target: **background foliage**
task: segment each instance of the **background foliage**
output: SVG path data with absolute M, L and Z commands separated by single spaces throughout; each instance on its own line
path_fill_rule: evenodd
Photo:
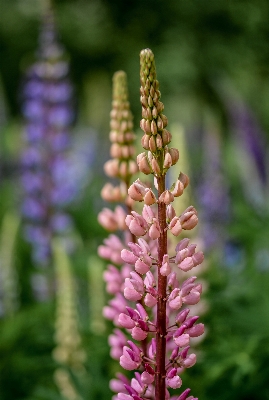
M 205 339 L 198 344 L 200 356 L 196 367 L 184 373 L 183 381 L 200 400 L 248 400 L 269 399 L 268 375 L 269 343 L 269 252 L 268 177 L 269 87 L 269 26 L 268 22 L 269 4 L 264 0 L 213 1 L 199 0 L 131 0 L 127 2 L 122 0 L 55 0 L 54 7 L 58 30 L 70 60 L 71 77 L 76 89 L 76 121 L 73 128 L 74 143 L 85 150 L 88 163 L 84 184 L 78 196 L 68 209 L 74 220 L 77 248 L 71 259 L 77 290 L 79 323 L 83 347 L 87 353 L 86 370 L 88 379 L 77 383 L 83 400 L 111 398 L 108 382 L 118 367 L 109 357 L 107 338 L 111 328 L 102 320 L 101 309 L 105 299 L 104 289 L 101 283 L 103 264 L 96 256 L 96 249 L 106 234 L 95 218 L 103 205 L 99 193 L 105 181 L 102 166 L 109 156 L 108 149 L 109 114 L 111 102 L 111 77 L 116 70 L 126 70 L 129 81 L 130 100 L 139 137 L 140 104 L 139 99 L 139 51 L 149 46 L 155 55 L 162 98 L 173 136 L 184 128 L 186 140 L 189 169 L 193 184 L 191 201 L 201 212 L 203 223 L 218 230 L 196 233 L 204 240 L 204 236 L 216 235 L 214 246 L 207 249 L 207 267 L 203 275 L 208 287 L 204 296 L 207 301 L 207 311 L 202 318 L 208 329 Z M 56 363 L 53 359 L 55 306 L 53 298 L 38 300 L 35 290 L 42 292 L 42 287 L 33 290 L 32 279 L 37 267 L 31 262 L 30 247 L 24 240 L 20 223 L 12 252 L 16 285 L 13 289 L 17 304 L 11 313 L 2 313 L 0 323 L 0 398 L 4 400 L 58 400 L 62 399 L 53 380 Z M 21 190 L 19 184 L 19 164 L 22 141 L 22 119 L 20 111 L 20 89 L 24 71 L 34 58 L 43 4 L 33 0 L 0 0 L 0 227 L 3 236 L 4 219 L 8 212 L 20 218 Z M 208 132 L 217 137 L 219 173 L 222 177 L 218 187 L 214 182 L 217 171 L 214 166 L 209 170 Z M 213 193 L 224 191 L 214 206 L 219 213 L 210 213 L 212 196 L 202 202 L 201 190 L 212 183 Z M 247 115 L 242 125 L 242 107 Z

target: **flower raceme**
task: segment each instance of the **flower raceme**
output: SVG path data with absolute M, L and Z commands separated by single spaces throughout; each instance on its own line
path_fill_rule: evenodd
M 202 291 L 202 287 L 195 276 L 187 276 L 182 282 L 178 282 L 177 271 L 188 272 L 202 263 L 204 257 L 202 252 L 196 250 L 196 245 L 190 243 L 190 239 L 184 237 L 178 242 L 173 255 L 169 255 L 167 242 L 169 231 L 174 236 L 179 236 L 186 230 L 194 229 L 198 222 L 197 210 L 191 205 L 178 217 L 172 204 L 176 198 L 182 196 L 189 183 L 189 178 L 182 171 L 170 189 L 166 188 L 166 172 L 179 161 L 179 153 L 177 149 L 168 147 L 173 135 L 167 130 L 168 121 L 163 112 L 164 106 L 160 99 L 159 82 L 157 82 L 154 55 L 150 49 L 144 49 L 140 55 L 140 66 L 142 118 L 140 126 L 144 133 L 140 143 L 146 151 L 137 156 L 137 164 L 141 173 L 154 175 L 154 183 L 157 193 L 147 184 L 138 179 L 131 184 L 128 190 L 128 196 L 134 202 L 144 202 L 141 214 L 133 210 L 125 217 L 125 224 L 136 240 L 128 242 L 128 248 L 121 249 L 121 257 L 124 263 L 134 269 L 125 278 L 122 287 L 126 302 L 136 302 L 135 306 L 126 305 L 118 317 L 118 325 L 125 329 L 126 335 L 133 337 L 123 347 L 120 364 L 125 370 L 138 370 L 129 384 L 123 376 L 113 384 L 116 400 L 141 400 L 146 399 L 165 400 L 169 399 L 182 400 L 194 400 L 194 396 L 189 396 L 190 389 L 187 389 L 177 397 L 171 397 L 171 390 L 180 388 L 182 384 L 180 375 L 184 369 L 192 367 L 196 362 L 196 355 L 189 352 L 192 338 L 204 334 L 204 325 L 197 322 L 199 316 L 189 316 L 191 306 L 199 302 Z

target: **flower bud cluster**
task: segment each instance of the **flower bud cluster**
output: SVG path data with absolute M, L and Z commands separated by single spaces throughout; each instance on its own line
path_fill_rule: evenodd
M 104 168 L 106 175 L 110 177 L 118 177 L 128 184 L 131 176 L 137 172 L 137 166 L 134 160 L 134 145 L 135 135 L 133 132 L 133 117 L 130 108 L 128 98 L 127 79 L 124 71 L 117 71 L 113 77 L 113 93 L 112 110 L 110 114 L 111 119 L 110 124 L 110 139 L 111 143 L 110 154 L 112 159 L 105 163 Z M 120 187 L 113 188 L 113 187 L 110 183 L 109 186 L 106 185 L 101 194 L 105 200 L 112 201 L 122 201 L 124 197 L 125 193 L 123 193 Z

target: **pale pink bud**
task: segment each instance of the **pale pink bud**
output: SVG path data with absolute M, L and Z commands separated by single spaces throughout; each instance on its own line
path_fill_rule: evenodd
M 124 294 L 125 298 L 131 301 L 137 301 L 141 299 L 142 298 L 142 294 L 141 294 L 134 289 L 135 288 L 125 287 L 124 290 Z
M 144 197 L 144 200 L 145 204 L 149 206 L 157 202 L 157 200 L 154 194 L 151 189 L 147 191 Z
M 115 219 L 114 214 L 110 209 L 106 208 L 104 208 L 98 215 L 98 221 L 103 227 L 109 231 L 114 231 L 118 229 L 118 224 L 116 220 Z
M 181 172 L 180 173 L 180 174 L 178 178 L 182 183 L 184 186 L 185 189 L 187 187 L 189 183 L 189 179 L 187 175 Z
M 142 201 L 144 197 L 145 192 L 145 188 L 143 184 L 139 184 L 141 183 L 136 181 L 129 187 L 128 192 L 129 195 L 133 200 L 138 201 Z
M 198 221 L 197 213 L 196 209 L 192 206 L 190 206 L 184 211 L 180 217 L 181 225 L 182 223 L 182 228 L 186 230 L 190 230 L 194 228 L 197 225 Z
M 148 227 L 146 222 L 142 216 L 141 216 L 137 213 L 133 211 L 132 210 L 132 215 L 128 215 L 125 220 L 126 224 L 131 232 L 132 233 L 136 236 L 141 236 L 145 235 L 146 232 Z
M 178 264 L 178 266 L 182 271 L 186 272 L 190 270 L 194 267 L 194 263 L 192 257 L 186 257 L 183 261 Z
M 176 399 L 179 400 L 186 400 L 189 393 L 190 393 L 191 389 L 187 388 L 189 389 L 187 389 Z
M 161 265 L 160 271 L 161 275 L 166 276 L 168 276 L 171 272 L 171 267 L 169 263 L 169 257 L 167 254 L 163 256 L 162 267 Z
M 174 337 L 174 341 L 178 347 L 184 347 L 188 345 L 189 345 L 190 337 L 190 335 L 186 333 L 183 334 L 177 337 Z
M 157 148 L 155 138 L 154 136 L 151 136 L 149 142 L 149 149 L 152 153 L 156 152 Z
M 172 194 L 176 197 L 178 197 L 182 195 L 184 190 L 184 186 L 182 182 L 179 180 L 177 180 L 173 189 L 172 191 L 171 189 Z
M 113 400 L 128 400 L 133 400 L 133 397 L 132 396 L 125 393 L 119 392 L 117 396 L 116 395 L 115 399 L 114 398 L 113 396 Z M 126 367 L 125 369 L 127 369 Z
M 139 303 L 138 304 L 137 302 L 136 307 L 139 313 L 141 318 L 145 321 L 147 321 L 149 318 L 147 313 L 144 307 Z
M 137 157 L 137 161 L 140 172 L 141 172 L 147 175 L 151 173 L 152 171 L 149 163 L 145 154 L 146 153 L 142 153 L 143 156 L 142 157 L 138 157 L 142 155 L 140 155 Z
M 149 254 L 151 253 L 150 250 L 148 243 L 142 238 L 139 238 L 138 241 L 138 243 L 141 248 L 143 253 L 145 254 Z
M 150 265 L 147 264 L 140 259 L 137 259 L 136 263 L 135 261 L 135 268 L 136 272 L 138 272 L 140 274 L 144 274 L 148 272 L 150 268 Z
M 151 207 L 147 205 L 144 205 L 142 212 L 142 215 L 144 219 L 148 224 L 152 223 L 152 222 L 155 217 L 155 215 Z
M 152 240 L 154 240 L 160 237 L 160 230 L 159 223 L 157 219 L 154 219 L 154 220 L 148 232 L 149 235 Z
M 179 152 L 178 150 L 174 148 L 170 148 L 169 151 L 170 154 L 172 159 L 172 165 L 175 165 L 177 162 L 179 158 Z
M 170 308 L 175 310 L 179 309 L 182 305 L 182 299 L 180 294 L 180 290 L 177 288 L 175 288 L 171 293 L 168 299 L 168 304 Z
M 149 271 L 149 273 L 148 271 L 144 280 L 144 284 L 148 290 L 149 287 L 150 288 L 155 287 L 156 285 L 154 277 L 151 271 Z
M 134 265 L 138 258 L 137 256 L 133 254 L 134 253 L 126 249 L 123 249 L 121 252 L 121 256 L 122 260 L 128 263 L 129 264 Z
M 177 252 L 175 260 L 175 264 L 180 264 L 185 258 L 189 256 L 189 249 L 187 248 L 185 248 Z
M 163 146 L 163 142 L 160 134 L 157 134 L 156 137 L 156 145 L 158 149 L 161 149 Z
M 106 183 L 102 189 L 101 192 L 101 196 L 104 200 L 109 202 L 120 201 L 122 200 L 122 196 L 120 188 L 118 186 L 114 187 L 113 186 L 112 184 L 108 183 Z
M 157 133 L 157 126 L 155 121 L 153 119 L 151 122 L 151 133 L 154 135 L 158 134 Z
M 187 308 L 185 309 L 180 312 L 179 313 L 176 317 L 175 320 L 176 324 L 179 325 L 183 323 L 186 320 L 188 313 L 189 315 L 190 309 Z
M 172 137 L 171 133 L 168 130 L 164 129 L 163 130 L 161 136 L 162 136 L 163 146 L 164 146 L 168 145 L 171 141 Z
M 173 235 L 176 236 L 177 236 L 181 233 L 182 229 L 181 223 L 179 218 L 178 217 L 174 217 L 171 221 L 168 227 Z
M 166 210 L 166 217 L 168 224 L 176 215 L 176 214 L 175 210 L 171 204 L 168 204 Z
M 188 246 L 188 245 L 190 241 L 190 239 L 186 238 L 185 238 L 181 240 L 177 245 L 175 249 L 176 252 L 180 251 Z
M 140 341 L 144 340 L 147 337 L 148 333 L 149 332 L 146 332 L 140 328 L 138 327 L 134 327 L 131 332 L 131 335 L 133 339 Z
M 153 383 L 153 382 L 155 378 L 154 374 L 151 374 L 146 371 L 144 371 L 141 375 L 141 379 L 142 383 L 148 385 L 152 383 Z
M 123 349 L 123 354 L 120 358 L 120 364 L 123 368 L 127 370 L 131 370 L 138 369 L 138 368 L 140 365 L 140 361 L 141 360 L 137 361 L 137 358 L 132 350 L 131 350 L 126 346 L 124 346 Z
M 204 332 L 204 324 L 200 323 L 198 324 L 197 324 L 193 326 L 186 331 L 190 336 L 191 337 L 196 337 L 201 336 Z
M 204 258 L 204 256 L 203 252 L 198 252 L 194 254 L 193 254 L 192 258 L 195 266 L 199 265 L 203 262 Z
M 141 144 L 144 149 L 148 150 L 150 149 L 149 144 L 150 136 L 146 134 L 145 133 L 141 139 Z
M 172 165 L 172 159 L 171 155 L 167 152 L 165 155 L 164 159 L 163 168 L 165 169 L 169 169 Z
M 121 326 L 127 329 L 131 329 L 135 327 L 135 323 L 130 316 L 127 315 L 123 313 L 121 313 L 118 318 L 118 321 Z
M 104 170 L 107 176 L 114 177 L 116 177 L 119 173 L 119 160 L 115 159 L 111 159 L 113 160 L 108 160 L 104 165 Z
M 174 201 L 174 197 L 172 193 L 168 190 L 166 190 L 159 196 L 159 200 L 160 204 L 162 202 L 166 204 L 167 205 Z
M 200 293 L 197 291 L 191 291 L 189 294 L 183 297 L 183 301 L 184 303 L 189 305 L 193 305 L 198 303 L 200 299 Z
M 159 175 L 161 171 L 160 172 L 160 168 L 158 162 L 154 157 L 151 161 L 151 167 L 153 171 L 156 175 Z
M 172 272 L 168 279 L 168 282 L 167 283 L 169 288 L 174 288 L 176 287 L 178 283 L 177 281 L 175 272 Z
M 154 307 L 157 303 L 157 299 L 151 295 L 152 294 L 147 293 L 144 299 L 145 304 L 146 306 L 152 308 L 150 307 Z
M 196 355 L 193 353 L 189 355 L 183 362 L 184 367 L 189 368 L 193 366 L 194 364 L 195 366 L 196 360 Z
M 170 387 L 174 389 L 180 388 L 182 386 L 182 382 L 181 378 L 177 375 L 175 376 L 174 377 L 170 379 L 166 379 L 167 385 Z

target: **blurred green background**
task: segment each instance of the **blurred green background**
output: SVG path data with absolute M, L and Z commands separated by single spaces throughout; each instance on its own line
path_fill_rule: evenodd
M 108 383 L 118 369 L 117 362 L 110 360 L 107 338 L 112 328 L 100 315 L 107 298 L 102 281 L 102 273 L 106 263 L 97 257 L 97 247 L 107 235 L 97 223 L 97 214 L 106 204 L 100 199 L 100 191 L 106 180 L 102 166 L 109 157 L 109 114 L 111 106 L 112 75 L 122 68 L 128 75 L 130 101 L 138 137 L 137 148 L 141 153 L 139 124 L 141 109 L 139 98 L 139 52 L 148 46 L 154 52 L 163 103 L 175 144 L 184 138 L 185 146 L 180 151 L 185 162 L 180 168 L 191 176 L 191 203 L 201 212 L 200 227 L 195 236 L 203 244 L 206 254 L 206 266 L 202 275 L 207 287 L 204 297 L 206 303 L 201 320 L 206 324 L 207 333 L 203 341 L 197 344 L 198 363 L 183 374 L 184 387 L 191 387 L 193 395 L 202 400 L 248 400 L 269 399 L 269 233 L 268 156 L 269 124 L 269 2 L 264 0 L 211 1 L 201 0 L 66 0 L 53 2 L 58 33 L 69 57 L 71 79 L 75 88 L 76 119 L 72 131 L 74 142 L 90 148 L 84 185 L 68 210 L 74 221 L 74 234 L 77 247 L 70 260 L 76 291 L 76 317 L 86 358 L 83 378 L 72 377 L 82 400 L 100 400 L 112 398 Z M 42 281 L 32 284 L 37 270 L 31 259 L 31 249 L 22 236 L 20 211 L 21 197 L 18 167 L 23 144 L 20 90 L 26 67 L 33 61 L 38 44 L 38 36 L 44 3 L 36 0 L 0 0 L 0 269 L 1 306 L 0 327 L 0 400 L 63 400 L 52 377 L 58 367 L 52 356 L 55 345 L 54 325 L 55 317 L 55 299 L 42 292 Z M 4 271 L 4 257 L 10 257 L 9 272 Z

